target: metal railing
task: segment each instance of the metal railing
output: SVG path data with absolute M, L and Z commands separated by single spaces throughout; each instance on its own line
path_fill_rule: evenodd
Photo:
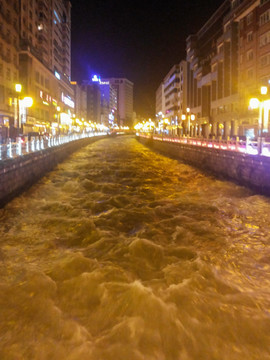
M 5 144 L 0 145 L 0 161 L 15 158 L 27 154 L 32 153 L 49 148 L 55 147 L 69 142 L 74 141 L 85 138 L 99 136 L 103 136 L 108 134 L 105 132 L 89 132 L 87 133 L 78 133 L 67 135 L 63 135 L 48 137 L 31 137 L 30 140 L 28 138 L 24 139 L 20 137 L 16 138 L 16 142 L 11 142 L 11 139 Z
M 201 138 L 181 137 L 173 136 L 165 134 L 149 134 L 137 133 L 137 136 L 139 136 L 159 141 L 161 141 L 191 145 L 204 148 L 209 148 L 243 153 L 251 155 L 257 155 L 270 157 L 270 142 L 266 142 L 264 138 L 262 138 L 257 141 L 251 140 L 247 138 L 246 140 L 232 139 L 225 140 L 223 139 L 209 139 Z

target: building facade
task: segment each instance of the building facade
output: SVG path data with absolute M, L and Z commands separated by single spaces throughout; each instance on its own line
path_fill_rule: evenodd
M 87 121 L 100 124 L 101 122 L 101 93 L 100 86 L 99 82 L 88 81 L 84 81 L 82 85 L 82 89 L 86 92 L 86 105 Z
M 186 61 L 182 60 L 180 63 L 173 66 L 165 77 L 163 81 L 158 88 L 156 92 L 156 119 L 158 123 L 161 123 L 161 129 L 167 129 L 174 133 L 181 134 L 185 133 L 185 124 L 182 120 L 182 115 L 185 114 L 187 106 L 187 88 L 188 84 L 187 77 L 187 72 L 188 66 Z
M 0 0 L 0 142 L 9 137 L 10 136 L 14 136 L 15 132 L 15 115 L 16 111 L 14 99 L 16 98 L 16 94 L 14 85 L 19 81 L 19 55 L 18 51 L 19 47 L 19 1 L 8 1 Z
M 115 116 L 115 122 L 120 126 L 126 126 L 133 127 L 133 88 L 134 84 L 126 78 L 108 78 L 103 81 L 109 82 L 111 86 L 115 89 L 117 96 L 117 108 Z
M 260 87 L 264 85 L 269 86 L 270 76 L 270 0 L 230 0 L 223 3 L 196 35 L 190 35 L 187 39 L 187 60 L 189 64 L 188 106 L 195 117 L 195 129 L 194 136 L 211 136 L 227 138 L 232 137 L 256 137 L 260 127 L 258 123 L 259 114 L 257 110 L 252 111 L 248 108 L 250 98 L 260 96 Z M 269 110 L 267 106 L 264 116 L 264 132 L 269 133 Z
M 76 118 L 77 118 L 81 121 L 83 121 L 87 119 L 87 94 L 86 90 L 82 88 L 82 86 L 75 81 L 71 81 L 71 84 L 73 88 L 74 92 L 75 106 L 75 110 Z
M 0 0 L 0 125 L 2 136 L 15 138 L 19 134 L 31 132 L 45 132 L 68 131 L 72 124 L 72 119 L 75 109 L 74 94 L 70 82 L 70 48 L 71 5 L 68 0 L 16 0 L 12 1 Z M 22 99 L 30 96 L 33 100 L 33 106 L 27 109 Z M 15 91 L 15 84 L 21 84 L 21 92 Z

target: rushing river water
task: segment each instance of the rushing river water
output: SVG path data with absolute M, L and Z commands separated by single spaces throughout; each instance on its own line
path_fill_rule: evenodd
M 153 152 L 130 137 L 99 140 L 76 153 L 22 196 L 17 198 L 0 211 L 0 360 L 243 360 L 265 360 L 270 358 L 270 199 L 255 195 L 245 188 L 207 176 L 193 168 Z

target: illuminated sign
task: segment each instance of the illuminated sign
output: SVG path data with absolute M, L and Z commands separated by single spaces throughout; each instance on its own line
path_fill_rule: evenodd
M 95 74 L 92 78 L 92 82 L 100 82 L 100 77 L 99 77 L 96 75 Z
M 43 103 L 51 103 L 52 101 L 52 100 L 51 96 L 46 93 L 44 93 L 41 89 L 40 92 L 40 97 L 43 101 Z
M 70 107 L 73 108 L 75 107 L 75 104 L 73 100 L 70 100 L 72 99 L 68 96 L 65 96 L 62 92 L 62 100 L 64 103 L 65 104 Z
M 60 74 L 56 71 L 54 73 L 56 78 L 59 80 L 61 80 L 61 78 Z

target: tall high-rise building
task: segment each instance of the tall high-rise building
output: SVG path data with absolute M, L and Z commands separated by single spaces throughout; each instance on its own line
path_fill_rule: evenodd
M 71 124 L 75 109 L 74 92 L 70 84 L 71 68 L 71 4 L 69 0 L 20 0 L 12 1 L 0 0 L 0 133 L 2 138 L 8 136 L 15 137 L 22 131 L 26 133 L 31 131 L 46 132 L 44 131 L 55 132 L 57 127 L 68 128 Z M 27 109 L 22 106 L 20 99 L 28 95 L 33 98 L 34 103 L 33 107 Z M 20 93 L 15 91 L 15 83 L 20 83 L 22 89 Z
M 37 58 L 52 71 L 55 71 L 63 76 L 68 80 L 70 80 L 70 72 L 71 66 L 70 62 L 71 50 L 71 5 L 69 0 L 20 0 L 20 28 L 21 46 L 22 50 L 30 50 L 33 54 Z
M 6 1 L 0 0 L 0 142 L 9 136 L 13 136 L 15 107 L 14 106 L 15 89 L 14 84 L 18 83 L 19 73 L 19 59 L 18 55 L 19 39 L 19 1 Z
M 123 126 L 133 126 L 133 88 L 134 84 L 126 78 L 108 78 L 103 81 L 108 81 L 116 91 L 117 95 L 117 106 L 116 121 L 118 125 Z

